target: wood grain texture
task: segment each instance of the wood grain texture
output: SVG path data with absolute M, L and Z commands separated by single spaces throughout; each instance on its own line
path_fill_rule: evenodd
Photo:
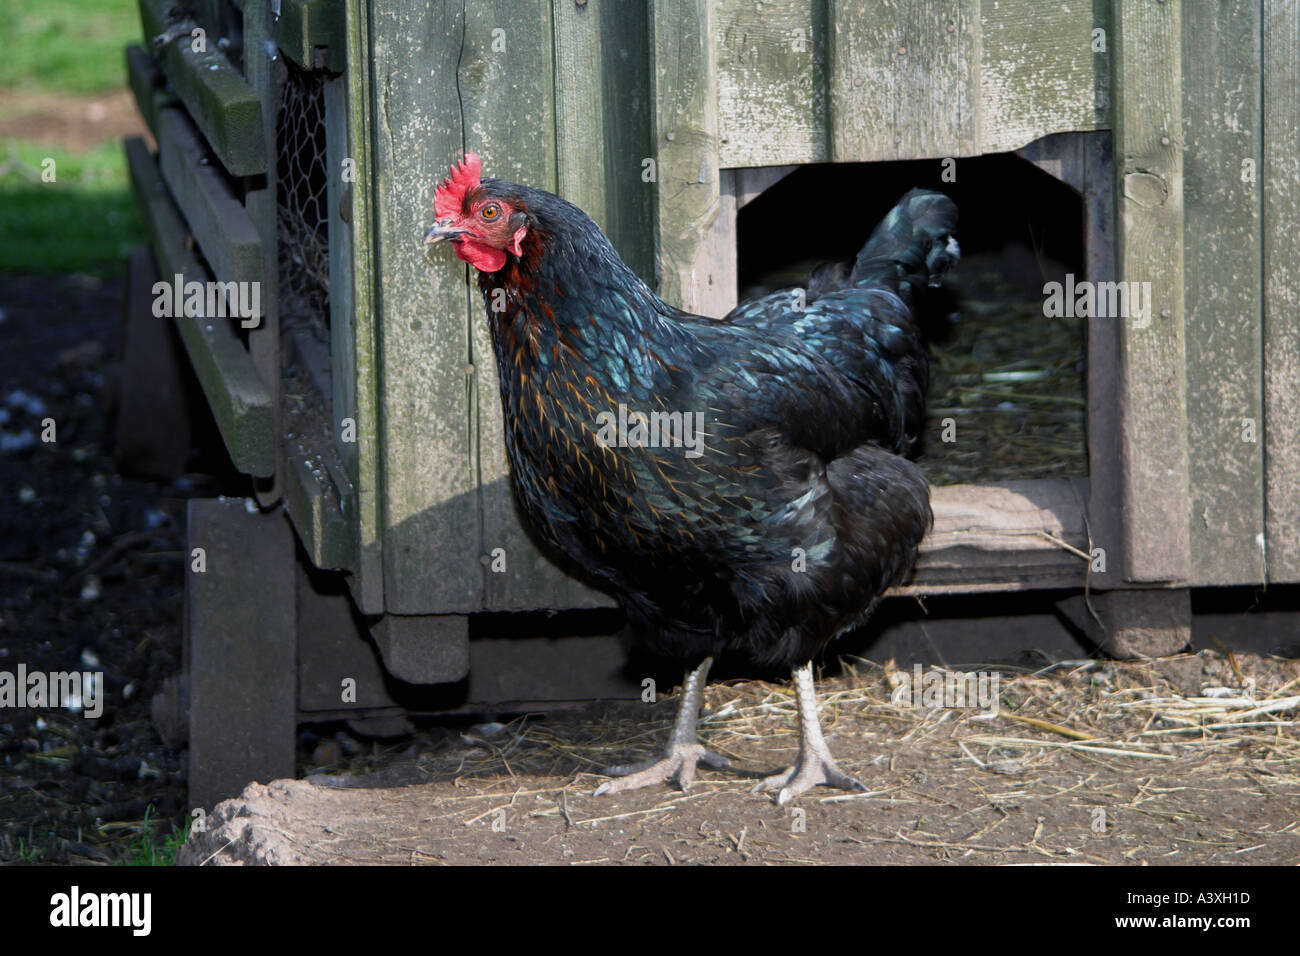
M 795 163 L 823 162 L 829 160 L 827 62 L 829 33 L 826 27 L 826 0 L 721 0 L 713 15 L 714 58 L 717 70 L 718 148 L 720 164 L 728 168 Z
M 552 191 L 580 205 L 598 220 L 604 219 L 605 193 L 600 74 L 601 50 L 598 13 L 544 0 L 498 1 L 470 5 L 460 75 L 466 126 L 466 145 L 482 156 L 484 174 Z M 472 362 L 472 453 L 478 481 L 480 541 L 476 557 L 483 580 L 482 607 L 495 610 L 583 606 L 585 589 L 538 551 L 523 524 L 510 481 L 496 361 L 476 273 L 471 270 L 468 304 Z
M 650 37 L 657 172 L 655 227 L 659 292 L 668 302 L 695 313 L 719 316 L 733 308 L 737 300 L 734 227 L 734 197 L 724 190 L 719 166 L 715 56 L 712 40 L 713 4 L 707 0 L 667 0 L 652 5 Z
M 335 402 L 336 416 L 341 408 L 349 408 L 356 425 L 356 443 L 342 446 L 347 477 L 354 490 L 349 520 L 355 540 L 355 565 L 347 583 L 361 612 L 376 615 L 384 610 L 383 513 L 384 486 L 381 481 L 380 371 L 379 330 L 381 322 L 376 284 L 376 220 L 372 170 L 374 163 L 371 96 L 375 76 L 370 51 L 370 28 L 366 0 L 347 0 L 346 25 L 347 62 L 352 66 L 343 75 L 343 108 L 346 116 L 337 122 L 347 131 L 343 153 L 354 162 L 356 177 L 351 191 L 346 239 L 336 242 L 338 227 L 331 210 L 331 257 L 350 251 L 348 271 L 336 274 L 331 261 L 331 329 L 349 337 L 346 342 L 334 341 L 331 352 L 336 359 L 347 353 L 355 376 L 352 403 Z M 348 317 L 341 329 L 336 323 L 336 309 Z M 341 174 L 341 168 L 331 167 L 330 181 Z M 327 90 L 326 107 L 330 110 L 333 95 Z
M 995 485 L 954 485 L 932 488 L 931 500 L 935 524 L 922 543 L 913 579 L 889 593 L 917 594 L 1050 587 L 1083 587 L 1089 563 L 1074 551 L 1087 553 L 1088 537 L 1083 507 L 1089 495 L 1086 479 L 1055 479 L 1002 483 Z
M 1183 219 L 1181 48 L 1181 3 L 1152 0 L 1115 2 L 1116 104 L 1115 136 L 1118 280 L 1151 284 L 1150 319 L 1130 317 L 1120 323 L 1120 422 L 1126 574 L 1134 581 L 1185 581 L 1190 575 L 1188 460 L 1183 283 Z
M 830 98 L 831 158 L 836 161 L 871 161 L 909 157 L 973 155 L 979 148 L 979 73 L 981 30 L 979 0 L 942 0 L 930 4 L 900 3 L 865 4 L 852 0 L 830 0 Z
M 1107 3 L 1051 3 L 1040 0 L 951 0 L 929 5 L 898 0 L 864 3 L 860 0 L 721 0 L 712 19 L 718 77 L 719 155 L 724 168 L 966 155 L 1012 150 L 1051 133 L 1109 128 L 1112 122 L 1110 89 L 1111 19 Z M 1093 31 L 1105 31 L 1106 50 L 1093 50 Z
M 472 382 L 466 370 L 470 355 L 465 265 L 450 255 L 426 256 L 421 238 L 431 222 L 433 190 L 476 133 L 462 132 L 462 113 L 455 94 L 464 22 L 459 1 L 404 0 L 369 6 L 373 154 L 367 181 L 374 191 L 375 304 L 378 314 L 375 342 L 383 532 L 384 606 L 389 613 L 412 614 L 478 608 L 482 596 L 477 490 L 471 424 Z
M 1300 134 L 1296 123 L 1300 112 L 1300 5 L 1291 0 L 1266 0 L 1264 7 L 1263 68 L 1264 146 L 1261 184 L 1263 191 L 1264 352 L 1266 533 L 1269 582 L 1300 582 L 1300 318 Z
M 1182 11 L 1185 242 L 1184 267 L 1186 320 L 1192 579 L 1195 584 L 1220 585 L 1264 583 L 1261 255 L 1261 189 L 1258 180 L 1262 143 L 1260 91 L 1261 22 L 1256 4 L 1215 4 L 1188 2 Z
M 1050 133 L 1110 127 L 1112 120 L 1109 91 L 1110 46 L 1104 53 L 1093 51 L 1092 34 L 1098 28 L 1110 34 L 1109 9 L 1103 4 L 1033 0 L 983 0 L 979 5 L 980 33 L 979 106 L 979 152 L 988 153 L 1014 149 Z

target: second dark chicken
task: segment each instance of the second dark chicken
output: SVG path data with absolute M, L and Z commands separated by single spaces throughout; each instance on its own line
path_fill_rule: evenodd
M 634 634 L 656 653 L 680 657 L 690 669 L 666 756 L 642 766 L 613 768 L 601 794 L 672 780 L 688 787 L 698 763 L 725 768 L 727 761 L 700 746 L 695 725 L 711 658 L 728 647 L 793 667 L 800 714 L 800 752 L 793 767 L 758 784 L 787 802 L 817 784 L 861 789 L 836 766 L 820 731 L 810 660 L 835 636 L 862 623 L 881 594 L 908 574 L 931 519 L 928 484 L 906 455 L 915 447 L 923 422 L 928 363 L 912 309 L 917 288 L 934 282 L 957 257 L 955 205 L 941 194 L 913 189 L 868 238 L 848 275 L 831 271 L 819 275 L 810 293 L 780 292 L 741 306 L 721 320 L 690 314 L 666 304 L 624 264 L 599 228 L 577 207 L 545 191 L 481 177 L 478 157 L 470 153 L 436 192 L 436 222 L 425 241 L 450 240 L 460 258 L 478 268 L 498 363 L 511 473 L 526 518 L 544 540 L 583 567 L 622 603 Z

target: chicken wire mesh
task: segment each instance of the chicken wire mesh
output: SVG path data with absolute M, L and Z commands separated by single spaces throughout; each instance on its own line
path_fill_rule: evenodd
M 277 117 L 278 234 L 279 246 L 279 286 L 281 322 L 305 321 L 322 330 L 329 326 L 329 252 L 328 248 L 326 134 L 323 74 L 308 72 L 286 62 Z

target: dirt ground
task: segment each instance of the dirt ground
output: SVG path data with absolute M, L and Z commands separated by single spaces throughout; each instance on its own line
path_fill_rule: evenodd
M 1300 663 L 1209 651 L 1150 663 L 1072 662 L 1038 673 L 1001 671 L 1001 713 L 917 708 L 898 696 L 899 671 L 859 661 L 820 688 L 828 739 L 842 766 L 869 788 L 853 795 L 818 788 L 784 810 L 749 788 L 753 781 L 706 770 L 688 793 L 664 786 L 599 798 L 590 795 L 602 778 L 592 771 L 612 761 L 653 755 L 667 735 L 675 701 L 612 705 L 569 714 L 443 731 L 351 759 L 350 770 L 250 786 L 239 799 L 223 802 L 181 851 L 177 863 L 198 864 L 928 864 L 1293 864 L 1300 856 Z M 795 710 L 789 689 L 757 681 L 710 687 L 702 733 L 707 744 L 747 767 L 771 772 L 794 755 Z

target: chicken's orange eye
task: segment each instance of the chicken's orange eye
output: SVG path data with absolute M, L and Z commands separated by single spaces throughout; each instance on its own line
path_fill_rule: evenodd
M 500 213 L 500 208 L 496 203 L 491 203 L 484 206 L 480 211 L 480 215 L 484 220 L 491 221 L 498 217 Z

